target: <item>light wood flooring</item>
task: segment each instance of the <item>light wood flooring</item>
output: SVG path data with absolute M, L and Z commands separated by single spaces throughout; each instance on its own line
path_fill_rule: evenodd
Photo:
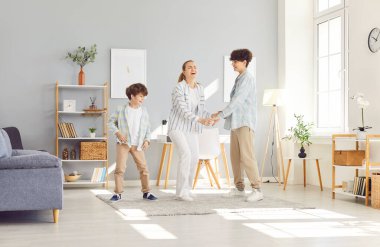
M 312 205 L 319 210 L 303 210 L 297 211 L 286 209 L 256 209 L 252 214 L 187 216 L 172 216 L 150 217 L 144 220 L 133 220 L 125 219 L 112 208 L 95 197 L 92 188 L 74 189 L 64 189 L 64 209 L 60 212 L 59 224 L 52 223 L 52 211 L 16 212 L 0 212 L 0 247 L 27 246 L 90 246 L 94 247 L 101 246 L 193 246 L 200 245 L 205 247 L 212 246 L 262 246 L 269 247 L 273 246 L 292 247 L 303 246 L 342 246 L 346 247 L 369 246 L 378 246 L 380 242 L 380 210 L 364 206 L 363 200 L 356 201 L 355 198 L 338 195 L 335 200 L 331 200 L 331 190 L 326 189 L 322 193 L 317 186 L 288 185 L 286 192 L 276 184 L 264 184 L 263 188 L 264 196 L 269 195 L 292 201 Z

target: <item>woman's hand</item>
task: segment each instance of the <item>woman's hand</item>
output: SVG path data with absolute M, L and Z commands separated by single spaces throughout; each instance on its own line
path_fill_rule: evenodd
M 127 141 L 126 137 L 125 136 L 120 133 L 122 132 L 118 132 L 117 131 L 116 136 L 121 143 L 126 143 Z
M 143 145 L 142 146 L 142 150 L 144 151 L 149 148 L 150 144 L 148 141 L 144 141 Z

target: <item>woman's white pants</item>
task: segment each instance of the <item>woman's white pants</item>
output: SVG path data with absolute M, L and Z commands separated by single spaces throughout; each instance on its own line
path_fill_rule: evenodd
M 195 173 L 195 169 L 197 165 L 199 157 L 199 142 L 197 133 L 187 133 L 182 131 L 176 130 L 171 130 L 169 135 L 174 145 L 175 152 L 177 153 L 179 159 L 177 168 L 176 191 L 176 196 L 181 197 L 189 197 Z

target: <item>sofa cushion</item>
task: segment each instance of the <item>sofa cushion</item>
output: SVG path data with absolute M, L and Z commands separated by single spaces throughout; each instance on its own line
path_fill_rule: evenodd
M 62 167 L 61 160 L 55 156 L 52 155 L 47 153 L 44 153 L 40 154 L 32 154 L 26 155 L 14 156 L 7 158 L 0 159 L 0 170 L 9 169 L 28 169 L 45 168 L 49 168 Z
M 12 153 L 12 148 L 10 140 L 8 135 L 7 132 L 2 129 L 0 129 L 0 158 L 7 158 L 11 157 Z
M 38 154 L 50 154 L 45 151 L 32 150 L 18 149 L 13 149 L 12 151 L 12 155 L 10 156 L 19 156 L 23 155 Z

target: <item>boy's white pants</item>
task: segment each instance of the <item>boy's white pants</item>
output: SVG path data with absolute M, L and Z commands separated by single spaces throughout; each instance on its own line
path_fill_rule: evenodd
M 195 169 L 198 162 L 199 156 L 199 142 L 197 133 L 187 133 L 182 131 L 176 130 L 171 130 L 169 135 L 174 145 L 174 148 L 179 158 L 177 170 L 176 189 L 176 196 L 180 197 L 189 196 L 193 181 L 195 173 Z

